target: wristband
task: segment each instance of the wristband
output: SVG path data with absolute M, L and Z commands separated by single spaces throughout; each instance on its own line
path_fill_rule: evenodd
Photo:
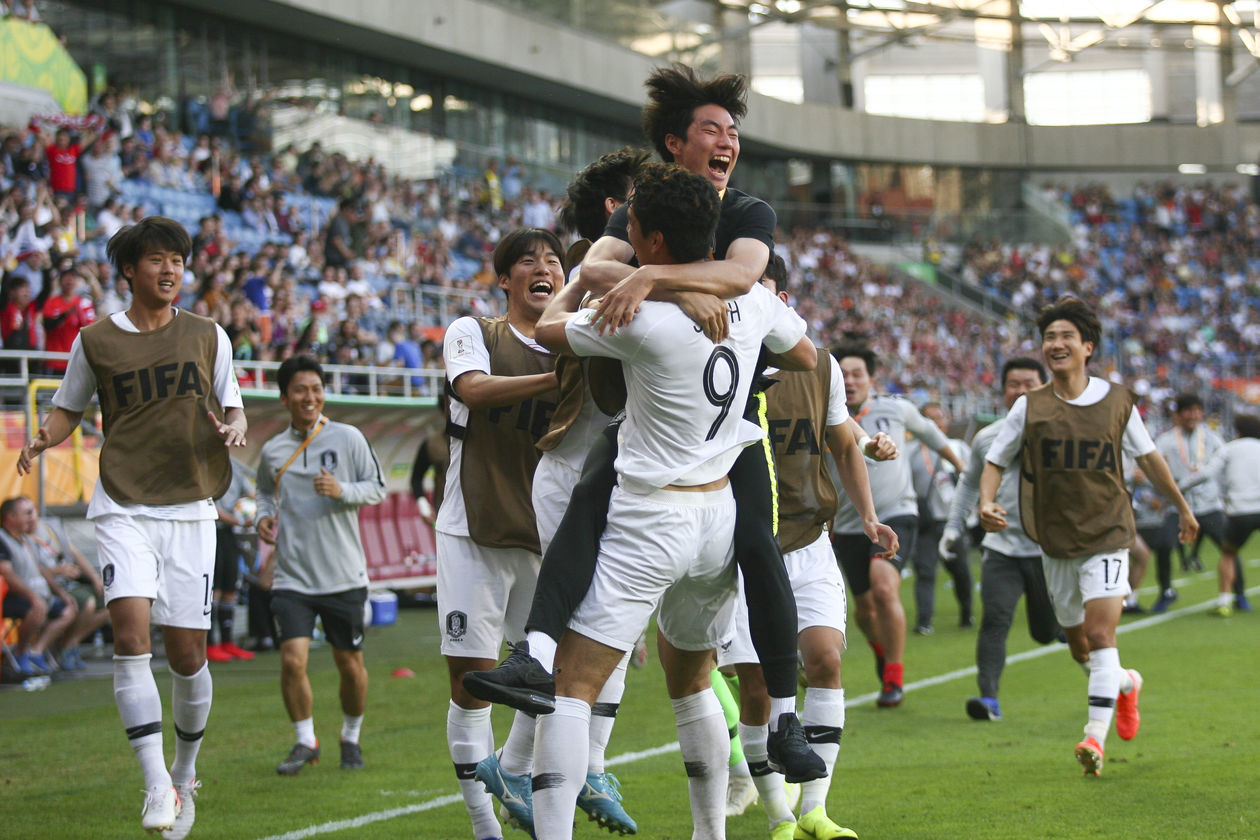
M 859 450 L 865 455 L 867 445 L 872 442 L 872 437 L 864 435 L 858 442 Z

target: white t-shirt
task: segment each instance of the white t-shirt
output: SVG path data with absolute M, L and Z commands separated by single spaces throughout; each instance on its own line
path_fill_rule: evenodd
M 217 511 L 211 499 L 170 505 L 123 504 L 110 499 L 98 477 L 88 511 L 88 518 L 93 519 L 112 514 L 167 520 L 192 521 L 217 519 Z M 71 349 L 65 376 L 52 401 L 54 406 L 76 413 L 85 411 L 97 391 L 97 381 L 82 349 L 81 338 L 76 336 Z M 214 390 L 224 409 L 243 407 L 239 386 L 233 370 L 231 343 L 223 329 L 216 324 L 215 329 L 218 340 L 214 369 Z M 125 312 L 116 312 L 109 317 L 116 325 L 127 332 L 140 333 Z M 173 308 L 175 317 L 180 316 L 180 310 Z
M 826 420 L 827 427 L 837 426 L 845 423 L 849 417 L 847 406 L 845 400 L 845 391 L 843 374 L 838 362 L 832 355 L 824 350 L 820 350 L 818 364 L 829 364 L 830 375 L 828 405 Z M 777 368 L 768 367 L 763 371 L 764 375 L 772 377 L 781 371 Z
M 987 461 L 1005 469 L 1014 463 L 1023 445 L 1027 407 L 1026 396 L 1021 395 L 1012 407 L 986 456 Z M 1122 447 L 1123 453 L 1131 458 L 1138 458 L 1155 450 L 1155 445 L 1136 407 L 1130 413 L 1124 433 Z M 1064 401 L 1071 405 L 1086 406 L 1098 403 L 1109 394 L 1111 384 L 1106 380 L 1091 376 L 1085 389 L 1077 398 Z
M 446 375 L 449 382 L 454 383 L 460 375 L 473 371 L 491 374 L 491 361 L 480 324 L 474 317 L 461 317 L 452 323 L 446 331 L 443 347 Z M 443 500 L 435 524 L 436 530 L 453 535 L 469 536 L 466 507 L 464 502 L 460 477 L 463 442 L 452 437 L 450 441 L 450 457 Z M 450 419 L 454 424 L 467 427 L 470 411 L 464 403 L 452 398 L 449 402 Z M 509 324 L 514 336 L 529 348 L 550 355 L 550 351 Z
M 731 325 L 729 337 L 715 346 L 676 304 L 646 301 L 631 324 L 615 333 L 601 336 L 592 321 L 594 310 L 583 309 L 565 326 L 569 345 L 578 356 L 601 355 L 623 361 L 627 387 L 626 419 L 619 431 L 619 450 L 615 466 L 625 488 L 642 494 L 671 484 L 696 485 L 714 481 L 727 473 L 744 446 L 763 437 L 762 429 L 742 419 L 761 344 L 776 353 L 791 350 L 806 333 L 805 321 L 759 284 L 748 293 L 728 301 Z

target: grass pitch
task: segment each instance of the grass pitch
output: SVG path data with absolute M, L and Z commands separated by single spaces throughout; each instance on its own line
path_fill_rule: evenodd
M 958 629 L 952 592 L 940 589 L 936 635 L 907 639 L 907 703 L 897 710 L 876 709 L 872 655 L 854 626 L 844 672 L 850 708 L 828 808 L 833 818 L 867 838 L 1260 838 L 1260 811 L 1253 798 L 1260 780 L 1260 613 L 1218 619 L 1197 608 L 1215 596 L 1214 574 L 1202 573 L 1179 580 L 1180 599 L 1166 617 L 1126 619 L 1120 639 L 1122 662 L 1144 672 L 1143 730 L 1132 743 L 1109 737 L 1103 777 L 1084 779 L 1071 754 L 1086 717 L 1085 678 L 1061 645 L 1041 650 L 1028 638 L 1022 613 L 1016 617 L 1001 692 L 1004 721 L 980 724 L 965 717 L 962 704 L 974 693 L 974 630 Z M 372 630 L 366 648 L 372 684 L 362 741 L 367 767 L 346 773 L 336 767 L 340 717 L 336 674 L 327 648 L 311 652 L 316 724 L 325 759 L 294 777 L 279 777 L 273 769 L 294 741 L 279 695 L 277 654 L 213 667 L 216 697 L 198 770 L 203 783 L 192 837 L 252 840 L 322 836 L 467 840 L 471 835 L 445 746 L 447 682 L 433 610 L 403 610 L 396 625 Z M 140 836 L 141 777 L 118 721 L 108 676 L 56 682 L 46 692 L 0 692 L 0 836 L 8 838 L 124 838 Z M 653 654 L 646 669 L 629 673 L 627 692 L 608 754 L 642 838 L 684 840 L 691 836 L 686 787 L 661 672 Z M 765 815 L 756 804 L 726 826 L 730 840 L 767 838 Z M 606 836 L 578 814 L 577 838 Z M 495 711 L 500 743 L 511 715 Z M 389 676 L 403 665 L 416 671 L 414 680 Z M 170 693 L 164 666 L 157 676 L 164 700 Z M 1247 564 L 1250 580 L 1260 583 L 1260 561 Z M 167 707 L 167 754 L 174 751 Z M 902 598 L 909 607 L 914 597 L 908 580 Z M 1153 602 L 1153 586 L 1146 587 L 1141 600 Z M 526 836 L 508 829 L 507 840 Z

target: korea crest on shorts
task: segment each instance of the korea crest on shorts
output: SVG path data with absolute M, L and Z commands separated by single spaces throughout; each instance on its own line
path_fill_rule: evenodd
M 446 619 L 446 631 L 449 638 L 453 640 L 461 639 L 466 633 L 467 629 L 467 614 L 461 611 L 452 611 L 447 614 Z
M 112 585 L 115 575 L 115 571 L 114 564 L 110 563 L 105 565 L 102 571 L 102 581 L 104 587 L 109 587 Z

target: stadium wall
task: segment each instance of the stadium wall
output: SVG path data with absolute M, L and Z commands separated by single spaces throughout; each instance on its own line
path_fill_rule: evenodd
M 301 37 L 331 43 L 497 87 L 632 127 L 637 123 L 643 80 L 655 60 L 617 45 L 537 17 L 478 0 L 192 0 L 181 0 L 182 5 L 249 21 Z M 1025 170 L 1174 172 L 1180 164 L 1195 163 L 1219 173 L 1260 157 L 1260 126 L 1235 124 L 1204 127 L 1163 123 L 1132 125 L 1061 127 L 972 124 L 875 116 L 824 105 L 797 105 L 754 94 L 744 132 L 745 149 L 761 154 Z

